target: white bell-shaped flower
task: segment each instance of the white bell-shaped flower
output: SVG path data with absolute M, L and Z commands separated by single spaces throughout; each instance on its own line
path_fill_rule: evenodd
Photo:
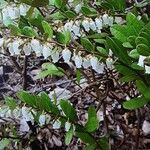
M 145 72 L 146 74 L 150 74 L 150 66 L 146 65 L 145 66 Z
M 21 110 L 22 116 L 26 121 L 33 121 L 34 118 L 33 117 L 31 113 L 30 109 L 24 106 L 23 106 Z
M 123 21 L 122 17 L 118 17 L 116 16 L 114 21 L 118 24 L 121 24 Z
M 74 35 L 80 37 L 81 36 L 80 31 L 80 26 L 74 24 L 72 27 L 72 32 L 73 30 Z
M 82 63 L 83 59 L 82 59 L 81 55 L 74 55 L 74 61 L 77 68 L 81 68 L 82 67 Z
M 82 6 L 82 4 L 80 2 L 79 4 L 75 6 L 74 10 L 77 14 L 80 13 Z
M 2 47 L 4 43 L 4 38 L 0 38 L 0 47 Z
M 20 15 L 25 16 L 27 12 L 29 9 L 28 5 L 22 4 L 20 4 L 19 9 Z
M 95 18 L 95 22 L 96 26 L 98 29 L 99 30 L 101 30 L 103 25 L 103 23 L 101 17 L 97 18 Z
M 3 9 L 2 10 L 2 17 L 3 21 L 8 19 L 9 17 L 10 19 L 7 7 Z
M 64 60 L 64 62 L 69 63 L 70 61 L 71 55 L 71 51 L 67 48 L 65 48 L 62 52 L 62 56 Z
M 30 129 L 25 119 L 23 117 L 20 121 L 20 125 L 19 130 L 21 132 L 28 132 Z
M 95 22 L 91 19 L 89 23 L 90 27 L 91 30 L 96 31 L 96 26 Z
M 71 32 L 72 31 L 73 21 L 71 21 L 67 22 L 64 26 L 64 30 L 67 31 Z
M 52 50 L 49 46 L 45 44 L 43 47 L 42 52 L 42 53 L 44 57 L 44 59 L 47 59 L 50 55 L 51 57 Z
M 90 58 L 90 64 L 91 62 L 92 69 L 96 70 L 97 66 L 99 62 L 97 57 L 93 56 Z
M 88 32 L 90 31 L 90 24 L 88 19 L 86 19 L 82 21 L 82 25 L 87 33 Z
M 51 55 L 52 61 L 54 63 L 58 62 L 60 58 L 60 55 L 58 51 L 53 51 Z
M 102 17 L 103 23 L 103 25 L 109 25 L 109 18 L 108 14 L 104 14 Z
M 16 41 L 13 41 L 12 45 L 14 53 L 14 54 L 19 55 L 21 50 L 19 47 L 21 43 L 20 42 L 19 40 L 14 40 Z
M 112 58 L 107 58 L 106 61 L 107 68 L 112 69 L 114 69 L 113 60 Z
M 113 26 L 114 19 L 111 15 L 109 18 L 109 24 L 107 25 L 112 26 Z
M 98 63 L 96 67 L 96 69 L 94 69 L 96 72 L 100 74 L 104 73 L 104 67 L 105 67 L 104 63 Z
M 13 44 L 11 43 L 10 42 L 7 46 L 10 54 L 12 57 L 14 54 Z
M 144 120 L 142 127 L 142 129 L 145 135 L 146 135 L 150 134 L 150 122 L 146 120 Z
M 71 126 L 71 123 L 70 122 L 66 122 L 65 125 L 65 131 L 68 132 Z
M 56 120 L 53 124 L 53 129 L 60 129 L 61 125 L 61 122 L 58 120 Z
M 15 19 L 16 19 L 20 16 L 19 9 L 16 7 L 9 6 L 7 7 L 9 16 L 12 20 Z
M 45 125 L 46 121 L 46 116 L 44 115 L 40 115 L 39 120 L 40 126 L 41 126 Z
M 90 59 L 88 58 L 83 58 L 83 62 L 82 66 L 86 69 L 91 66 Z
M 31 47 L 34 52 L 35 52 L 37 57 L 40 57 L 42 52 L 42 46 L 39 41 L 40 40 L 32 39 L 31 42 Z
M 24 52 L 26 56 L 29 56 L 30 55 L 32 50 L 31 47 L 30 43 L 26 43 L 28 44 L 24 44 L 23 49 Z
M 144 67 L 144 61 L 146 57 L 147 56 L 143 56 L 141 54 L 139 57 L 138 64 L 139 66 Z

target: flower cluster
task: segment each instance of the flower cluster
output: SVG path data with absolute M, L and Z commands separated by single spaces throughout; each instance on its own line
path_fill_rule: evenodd
M 113 62 L 112 58 L 110 58 L 106 59 L 106 64 L 106 65 L 104 63 L 99 61 L 99 59 L 95 56 L 90 54 L 88 55 L 82 54 L 84 53 L 80 51 L 78 52 L 74 49 L 71 51 L 68 47 L 64 47 L 63 49 L 59 47 L 56 48 L 54 44 L 55 43 L 49 43 L 47 42 L 43 43 L 38 40 L 39 39 L 25 40 L 25 39 L 23 40 L 18 38 L 13 40 L 9 40 L 8 44 L 7 42 L 6 44 L 5 41 L 2 37 L 0 40 L 1 41 L 0 46 L 1 48 L 5 46 L 3 45 L 6 45 L 8 49 L 11 56 L 19 55 L 23 55 L 21 54 L 28 56 L 32 54 L 33 53 L 35 53 L 36 56 L 39 57 L 43 56 L 45 60 L 46 59 L 50 59 L 51 57 L 52 62 L 55 63 L 59 61 L 61 57 L 62 59 L 63 57 L 64 62 L 70 65 L 71 62 L 75 62 L 74 63 L 77 68 L 82 68 L 87 69 L 90 67 L 96 71 L 98 73 L 103 73 L 104 69 L 104 67 L 107 65 L 108 68 L 113 69 Z
M 64 24 L 65 25 L 60 27 L 56 30 L 59 31 L 68 31 L 72 33 L 72 37 L 73 39 L 77 39 L 82 36 L 83 36 L 90 31 L 96 32 L 97 33 L 101 33 L 101 30 L 105 27 L 110 27 L 115 23 L 119 24 L 122 23 L 123 19 L 120 17 L 115 17 L 115 18 L 111 16 L 107 15 L 109 14 L 104 14 L 104 15 L 97 17 L 93 20 L 94 19 L 85 17 L 82 21 L 80 20 L 72 21 L 74 20 L 69 21 Z
M 1 10 L 0 17 L 2 22 L 3 22 L 10 19 L 13 20 L 17 19 L 21 16 L 19 15 L 25 16 L 30 7 L 28 5 L 24 4 L 17 5 L 14 3 L 11 5 L 7 5 Z

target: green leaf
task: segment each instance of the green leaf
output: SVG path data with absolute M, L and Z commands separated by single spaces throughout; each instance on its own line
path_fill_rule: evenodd
M 43 110 L 48 111 L 46 112 L 51 112 L 56 115 L 58 115 L 60 113 L 59 110 L 56 105 L 52 103 L 48 95 L 44 92 L 40 93 L 41 102 L 43 106 Z
M 110 28 L 110 30 L 113 36 L 122 42 L 126 42 L 128 37 L 128 33 L 129 34 L 126 30 L 126 27 L 123 25 L 112 25 L 114 26 Z
M 137 37 L 135 41 L 136 45 L 140 44 L 144 44 L 148 46 L 150 46 L 150 45 L 147 39 L 143 37 L 139 37 L 141 36 Z
M 136 83 L 137 89 L 143 94 L 144 94 L 148 87 L 147 87 L 143 81 L 139 80 L 137 80 Z
M 84 142 L 86 143 L 93 144 L 95 143 L 95 139 L 89 134 L 84 132 L 77 132 L 74 134 Z
M 61 32 L 57 33 L 56 37 L 57 36 L 58 43 L 59 42 L 63 44 L 69 44 L 71 40 L 71 33 L 68 31 L 63 31 L 65 32 L 59 33 Z
M 54 3 L 55 6 L 60 9 L 63 5 L 63 1 L 61 0 L 55 0 Z
M 59 77 L 64 76 L 64 74 L 62 70 L 58 68 L 53 64 L 48 63 L 44 63 L 43 65 L 42 63 L 42 70 L 37 76 L 37 78 L 44 78 L 51 75 L 52 76 L 61 76 Z
M 49 0 L 40 0 L 42 1 L 38 0 L 21 0 L 21 2 L 29 5 L 33 7 L 41 7 L 45 6 L 49 4 Z
M 18 27 L 21 29 L 22 29 L 27 26 L 31 27 L 30 26 L 30 23 L 28 22 L 28 18 L 27 20 L 24 16 L 20 16 Z
M 129 74 L 127 75 L 123 76 L 125 77 L 120 78 L 120 81 L 124 82 L 128 82 L 133 81 L 139 79 L 139 77 L 135 74 Z
M 91 132 L 95 131 L 98 127 L 99 125 L 99 123 L 97 117 L 96 111 L 94 107 L 95 106 L 90 106 L 88 112 L 88 120 L 86 124 L 85 123 L 85 127 L 86 131 Z
M 30 37 L 34 37 L 38 35 L 33 29 L 33 28 L 26 26 L 22 29 L 22 34 L 23 34 Z
M 81 78 L 81 73 L 80 69 L 77 69 L 76 72 L 76 79 L 79 85 Z
M 108 47 L 109 47 L 118 58 L 119 59 L 121 59 L 119 60 L 126 64 L 130 64 L 131 62 L 130 58 L 127 53 L 126 49 L 122 46 L 122 43 L 118 40 L 117 39 L 108 37 L 107 40 Z
M 131 34 L 139 36 L 138 35 L 139 33 L 142 28 L 143 28 L 144 24 L 141 20 L 138 20 L 137 18 L 133 13 L 129 12 L 126 17 L 127 24 L 129 33 L 131 32 Z
M 139 98 L 134 98 L 130 100 L 123 103 L 123 107 L 126 109 L 132 110 L 143 107 L 145 105 L 150 101 L 150 99 L 148 99 L 144 97 L 137 97 Z
M 1 139 L 0 142 L 0 150 L 2 150 L 9 147 L 9 145 L 11 141 L 9 139 L 3 138 L 5 139 Z
M 12 97 L 5 97 L 5 102 L 7 106 L 8 106 L 10 110 L 14 110 L 17 106 L 17 102 L 16 104 L 15 98 L 14 100 Z
M 138 59 L 140 55 L 139 54 L 137 50 L 138 49 L 134 49 L 130 51 L 129 55 L 131 58 Z
M 16 36 L 21 35 L 21 31 L 20 28 L 15 25 L 11 24 L 9 26 L 11 34 L 11 35 Z
M 54 13 L 49 16 L 50 17 L 49 20 L 51 19 L 56 20 L 62 20 L 66 19 L 66 18 L 62 12 L 58 11 Z
M 75 109 L 67 100 L 61 100 L 60 103 L 60 105 L 63 111 L 67 118 L 68 116 L 69 120 L 74 121 L 76 121 L 78 117 L 77 116 Z
M 97 145 L 95 144 L 97 143 L 92 143 L 94 144 L 91 144 L 85 147 L 83 150 L 95 150 Z
M 125 0 L 116 0 L 118 1 L 114 0 L 106 0 L 101 2 L 103 3 L 101 4 L 103 8 L 104 7 L 106 10 L 110 9 L 114 11 L 124 11 L 126 7 L 126 5 Z
M 108 56 L 108 50 L 103 48 L 104 47 L 97 47 L 98 52 L 100 52 L 100 54 L 104 56 Z
M 139 54 L 145 56 L 149 56 L 150 54 L 150 47 L 146 46 L 148 45 L 142 44 L 138 44 L 136 48 Z
M 69 10 L 65 12 L 65 16 L 70 19 L 71 19 L 75 17 L 76 17 L 76 13 L 70 10 Z
M 68 145 L 69 145 L 73 137 L 74 131 L 73 132 L 73 128 L 72 126 L 66 134 L 65 137 L 65 144 Z
M 48 36 L 48 38 L 52 38 L 53 36 L 53 30 L 51 26 L 50 26 L 48 22 L 44 21 L 42 21 L 42 24 L 44 31 Z
M 93 8 L 88 7 L 84 6 L 81 8 L 82 15 L 83 14 L 85 16 L 96 16 L 97 15 L 97 11 Z
M 37 97 L 35 95 L 31 95 L 31 94 L 25 91 L 21 91 L 17 93 L 18 98 L 22 101 L 33 107 L 37 104 L 36 103 Z
M 93 45 L 90 41 L 89 39 L 85 38 L 81 38 L 81 45 L 86 49 L 89 51 L 93 51 L 94 50 L 94 46 Z
M 104 137 L 100 138 L 100 140 L 98 142 L 102 150 L 109 150 L 109 145 L 108 138 Z

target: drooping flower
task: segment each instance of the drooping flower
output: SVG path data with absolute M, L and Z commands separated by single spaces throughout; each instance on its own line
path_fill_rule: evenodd
M 103 23 L 103 25 L 109 25 L 109 18 L 108 14 L 104 14 L 102 17 Z
M 96 31 L 96 26 L 95 22 L 91 19 L 89 23 L 90 27 L 91 30 Z
M 64 62 L 69 63 L 70 61 L 71 55 L 71 51 L 67 48 L 65 48 L 62 52 L 62 56 L 64 60 Z
M 20 4 L 19 9 L 20 15 L 25 16 L 27 12 L 29 9 L 28 5 L 22 4 Z
M 145 66 L 145 72 L 146 74 L 150 74 L 150 66 L 146 65 Z
M 96 72 L 100 74 L 104 73 L 104 67 L 105 67 L 104 63 L 98 63 L 96 67 L 96 69 L 94 69 Z
M 14 44 L 10 43 L 7 45 L 10 55 L 13 56 L 14 54 L 13 45 Z
M 141 54 L 139 57 L 138 64 L 139 66 L 144 67 L 144 61 L 146 57 L 147 56 L 143 56 Z
M 91 66 L 90 59 L 88 58 L 83 58 L 83 62 L 82 66 L 86 69 Z
M 41 116 L 40 114 L 39 120 L 40 126 L 41 126 L 45 125 L 46 121 L 46 116 L 42 114 Z
M 4 38 L 0 38 L 0 47 L 2 47 L 4 43 Z
M 52 62 L 54 63 L 58 62 L 59 58 L 60 60 L 60 55 L 58 51 L 53 51 L 51 54 Z
M 123 20 L 122 17 L 117 17 L 116 15 L 115 20 L 115 21 L 117 24 L 121 24 Z
M 9 17 L 13 20 L 13 19 L 17 19 L 20 15 L 19 10 L 17 7 L 8 6 L 7 9 L 8 9 L 8 13 Z
M 65 131 L 68 132 L 71 126 L 71 123 L 70 122 L 66 122 L 65 125 Z
M 86 19 L 82 21 L 82 26 L 84 27 L 85 31 L 89 32 L 90 30 L 90 26 L 89 21 L 90 20 Z
M 82 63 L 83 59 L 82 59 L 81 55 L 77 54 L 77 56 L 75 53 L 74 57 L 74 61 L 77 68 L 81 68 L 82 67 Z
M 27 54 L 27 56 L 30 55 L 32 50 L 31 51 L 31 47 L 30 43 L 26 43 L 28 44 L 24 44 L 23 49 L 23 50 L 26 56 Z
M 43 46 L 42 53 L 44 57 L 44 59 L 47 59 L 50 55 L 51 57 L 52 50 L 48 45 L 44 44 Z
M 102 22 L 103 24 L 101 17 L 97 18 L 95 18 L 95 22 L 96 26 L 98 29 L 99 30 L 101 30 L 103 25 Z
M 112 26 L 113 25 L 114 19 L 112 16 L 109 16 L 109 24 L 107 25 Z
M 90 64 L 91 62 L 92 69 L 96 70 L 97 66 L 99 62 L 97 57 L 93 56 L 90 58 Z
M 75 23 L 72 27 L 72 32 L 73 30 L 74 35 L 80 37 L 81 36 L 80 31 L 80 26 L 79 25 L 75 25 Z
M 19 55 L 21 50 L 19 47 L 21 44 L 19 40 L 15 40 L 14 42 L 13 40 L 12 46 L 14 53 L 14 54 Z
M 72 31 L 73 21 L 72 20 L 68 22 L 64 25 L 64 30 L 67 31 L 71 32 Z
M 106 60 L 106 64 L 109 69 L 113 69 L 114 67 L 113 63 L 113 59 L 111 58 L 107 58 Z
M 75 6 L 74 10 L 77 14 L 80 13 L 82 6 L 82 4 L 80 2 L 79 4 Z
M 37 57 L 40 57 L 42 52 L 42 46 L 39 41 L 40 40 L 34 39 L 32 39 L 31 42 L 31 47 L 34 52 L 35 52 Z

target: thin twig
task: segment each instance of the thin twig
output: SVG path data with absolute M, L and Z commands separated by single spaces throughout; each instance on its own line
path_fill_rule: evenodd
M 26 90 L 27 88 L 27 66 L 28 58 L 29 57 L 25 56 L 24 60 L 23 73 L 22 71 L 23 79 L 23 84 L 22 87 L 23 85 L 23 90 Z

